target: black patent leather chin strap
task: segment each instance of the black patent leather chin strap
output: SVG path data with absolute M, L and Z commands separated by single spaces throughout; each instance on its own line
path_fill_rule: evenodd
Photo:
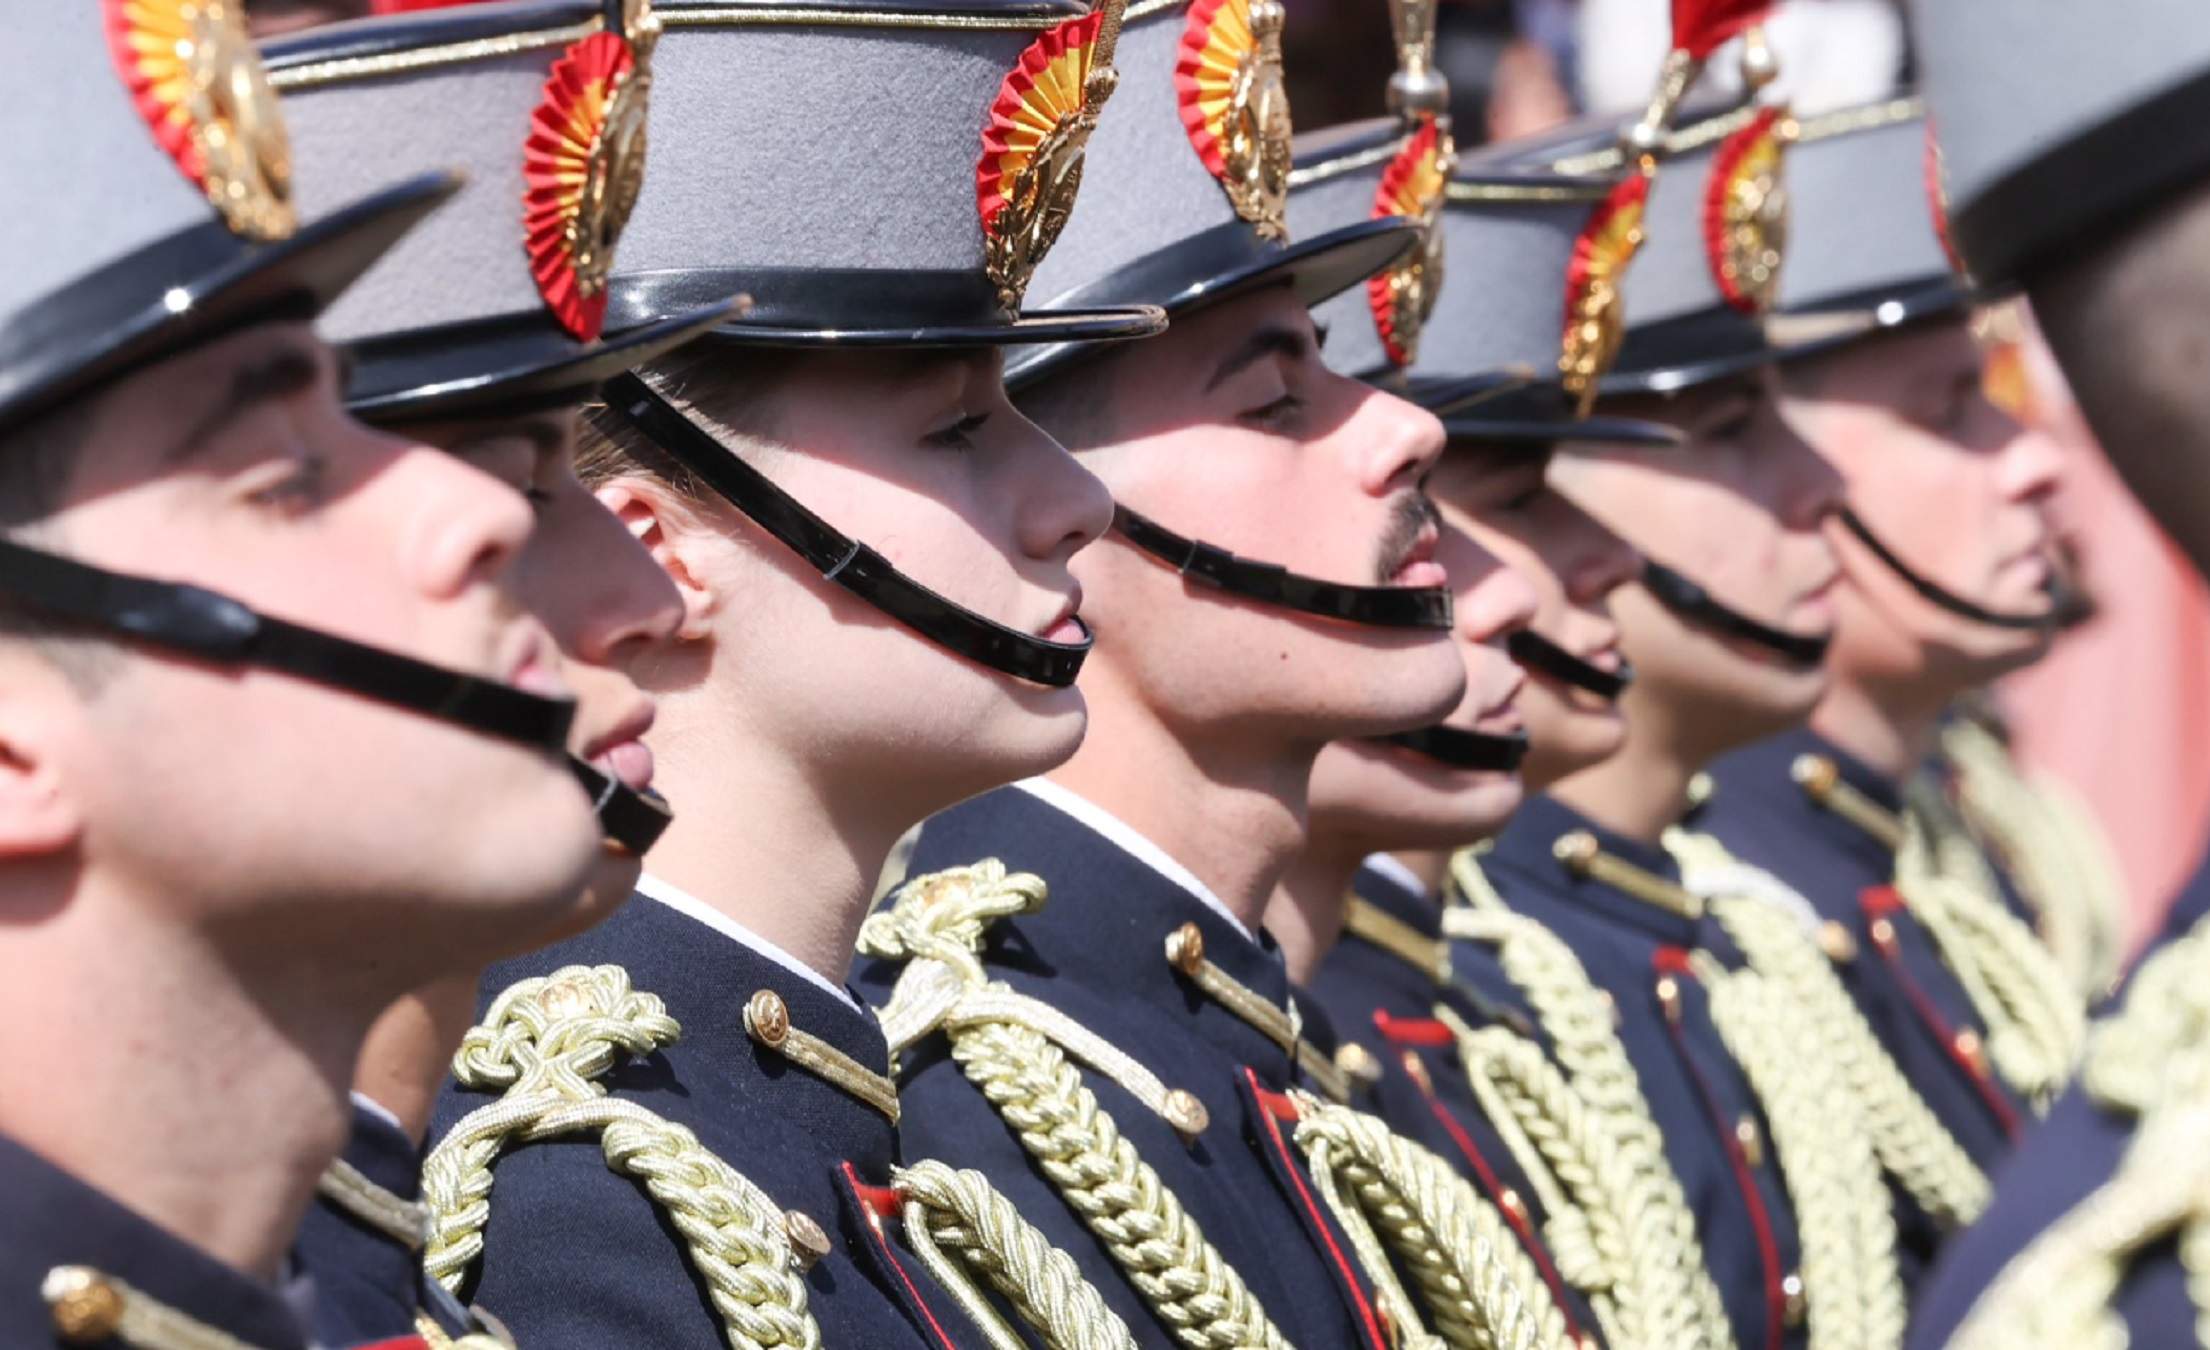
M 1378 738 L 1384 742 L 1416 753 L 1450 768 L 1469 771 L 1517 772 L 1529 752 L 1530 740 L 1525 732 L 1498 735 L 1442 726 L 1434 727 Z
M 1634 669 L 1623 660 L 1616 671 L 1604 669 L 1585 661 L 1532 630 L 1520 629 L 1509 634 L 1506 644 L 1507 653 L 1518 666 L 1611 701 L 1617 700 L 1632 681 Z
M 1071 686 L 1093 643 L 1087 635 L 1080 643 L 1056 643 L 1004 626 L 966 608 L 904 575 L 872 548 L 837 531 L 716 440 L 631 373 L 611 379 L 603 389 L 607 407 L 691 471 L 728 502 L 834 583 L 913 631 L 947 649 L 1007 675 L 1045 686 Z
M 1409 629 L 1448 629 L 1452 622 L 1452 597 L 1448 589 L 1350 585 L 1309 578 L 1277 565 L 1248 560 L 1211 545 L 1176 534 L 1125 506 L 1116 505 L 1114 528 L 1126 541 L 1179 571 L 1186 578 L 1218 590 L 1267 605 L 1371 627 Z
M 1755 644 L 1795 666 L 1809 668 L 1822 663 L 1832 636 L 1807 636 L 1786 632 L 1745 616 L 1719 603 L 1702 587 L 1669 567 L 1646 559 L 1642 581 L 1647 589 L 1666 607 L 1701 627 Z
M 637 790 L 573 755 L 568 761 L 572 772 L 592 801 L 605 842 L 641 858 L 672 823 L 672 810 L 664 797 L 649 789 Z
M 2066 613 L 2057 596 L 2052 594 L 2050 607 L 2035 613 L 2004 613 L 1986 608 L 1955 594 L 1915 571 L 1869 529 L 1855 512 L 1845 507 L 1840 513 L 1841 520 L 1851 533 L 1889 569 L 1929 603 L 1962 618 L 1988 626 L 2013 630 L 2054 630 L 2064 622 Z
M 209 663 L 268 669 L 356 694 L 489 735 L 547 751 L 561 751 L 576 709 L 573 700 L 555 699 L 263 615 L 235 599 L 200 587 L 121 574 L 8 541 L 0 541 L 0 594 L 44 614 Z

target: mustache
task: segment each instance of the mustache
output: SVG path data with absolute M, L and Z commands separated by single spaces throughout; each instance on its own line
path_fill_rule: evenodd
M 1375 583 L 1386 584 L 1409 562 L 1422 534 L 1431 526 L 1440 528 L 1440 516 L 1436 507 L 1423 491 L 1411 491 L 1399 499 L 1393 509 L 1390 524 L 1380 544 L 1375 571 Z

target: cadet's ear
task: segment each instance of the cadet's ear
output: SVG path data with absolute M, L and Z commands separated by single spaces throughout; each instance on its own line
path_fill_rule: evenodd
M 712 532 L 704 528 L 699 513 L 660 482 L 628 475 L 611 479 L 595 491 L 598 499 L 621 523 L 673 580 L 682 599 L 683 616 L 675 635 L 678 641 L 699 640 L 710 634 L 711 620 L 723 601 L 704 555 Z
M 0 643 L 0 859 L 25 859 L 57 853 L 75 845 L 85 828 L 81 803 L 71 791 L 62 768 L 66 741 L 80 723 L 78 712 L 84 697 L 51 662 L 19 642 Z

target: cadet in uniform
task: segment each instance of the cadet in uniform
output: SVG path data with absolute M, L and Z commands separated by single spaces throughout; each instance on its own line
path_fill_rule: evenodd
M 1788 312 L 1872 308 L 1883 320 L 1875 333 L 1782 368 L 1783 415 L 1846 476 L 1847 504 L 1829 529 L 1841 564 L 1835 640 L 1827 653 L 1832 686 L 1808 724 L 1725 757 L 1712 767 L 1713 792 L 1692 819 L 1743 860 L 1779 875 L 1842 935 L 1837 970 L 1899 1067 L 1980 1168 L 1990 1167 L 2072 1073 L 2085 1005 L 2075 981 L 2007 905 L 1977 847 L 1936 783 L 1915 780 L 1952 699 L 2045 653 L 2057 618 L 2046 504 L 2059 468 L 2054 445 L 2012 422 L 1985 399 L 1967 284 L 1952 275 L 1926 174 L 1927 134 L 1917 100 L 1904 97 L 1812 118 L 1788 156 L 1794 227 L 1780 294 Z
M 440 1110 L 423 1189 L 436 1221 L 428 1268 L 505 1321 L 527 1346 L 999 1345 L 1024 1320 L 1047 1346 L 1127 1345 L 1127 1330 L 988 1184 L 903 1150 L 884 1029 L 842 986 L 854 936 L 893 841 L 931 810 L 1065 758 L 1086 723 L 1074 678 L 1090 648 L 1067 560 L 1106 528 L 1110 504 L 1098 482 L 1006 402 L 997 349 L 1010 343 L 1137 338 L 1162 326 L 1151 308 L 1022 309 L 1025 278 L 1075 203 L 1083 142 L 1101 119 L 1110 126 L 1117 9 L 1027 3 L 875 13 L 663 3 L 653 60 L 652 167 L 611 281 L 608 322 L 641 323 L 742 289 L 745 308 L 706 337 L 609 384 L 584 436 L 582 472 L 677 586 L 683 617 L 640 672 L 663 703 L 651 737 L 658 784 L 683 805 L 631 901 L 596 930 L 493 969 Z
M 1326 368 L 1307 306 L 1363 283 L 1414 245 L 1418 228 L 1391 213 L 1296 236 L 1284 216 L 1293 149 L 1278 60 L 1283 10 L 1269 0 L 1149 6 L 1120 39 L 1122 89 L 1091 150 L 1087 199 L 1036 284 L 1064 302 L 1155 301 L 1175 316 L 1166 337 L 1111 353 L 1051 349 L 1014 358 L 1022 403 L 1105 477 L 1119 504 L 1114 536 L 1076 562 L 1102 641 L 1085 674 L 1093 731 L 1066 768 L 936 815 L 915 844 L 911 880 L 861 936 L 900 1066 L 907 1130 L 920 1147 L 985 1171 L 1078 1260 L 1130 1323 L 1183 1344 L 1380 1345 L 1432 1325 L 1453 1345 L 1487 1337 L 1555 1345 L 1566 1329 L 1540 1277 L 1495 1210 L 1433 1153 L 1336 1104 L 1348 1089 L 1258 923 L 1279 872 L 1296 849 L 1311 761 L 1328 738 L 1415 729 L 1455 708 L 1464 688 L 1430 508 L 1417 489 L 1442 444 L 1431 415 Z
M 2195 485 L 2205 428 L 2202 381 L 2191 356 L 2175 367 L 2165 342 L 2200 325 L 2201 186 L 2210 170 L 2200 138 L 2169 134 L 2210 96 L 2210 17 L 2187 5 L 2143 6 L 2122 25 L 2057 4 L 2019 6 L 1997 34 L 1974 6 L 1932 3 L 1916 14 L 1932 117 L 1942 144 L 1960 253 L 1983 284 L 2023 282 L 2092 423 L 2137 490 L 2201 567 L 2206 536 Z M 1912 1331 L 1914 1346 L 2177 1345 L 2205 1343 L 2200 1241 L 2204 1223 L 2203 1142 L 2210 1092 L 2210 1039 L 2200 1013 L 2205 967 L 2199 886 L 2184 898 L 2110 1010 L 2089 1032 L 2081 1076 L 2013 1155 L 1988 1214 L 1950 1245 Z
M 451 451 L 530 498 L 538 523 L 515 566 L 517 594 L 560 645 L 570 682 L 586 695 L 570 741 L 572 768 L 596 803 L 606 841 L 586 885 L 590 902 L 557 930 L 525 935 L 510 951 L 552 940 L 626 898 L 668 812 L 650 790 L 650 758 L 639 740 L 653 712 L 625 669 L 652 642 L 672 635 L 681 611 L 671 580 L 576 479 L 573 462 L 577 409 L 604 379 L 727 318 L 729 303 L 609 333 L 603 329 L 604 284 L 622 222 L 619 197 L 577 191 L 576 169 L 615 181 L 642 173 L 629 123 L 643 115 L 655 29 L 642 9 L 606 24 L 599 3 L 553 0 L 486 11 L 452 11 L 318 32 L 266 46 L 264 58 L 286 101 L 301 207 L 312 215 L 347 182 L 396 179 L 431 164 L 466 169 L 465 187 L 348 291 L 321 324 L 351 355 L 348 401 L 357 416 Z M 296 1257 L 314 1277 L 317 1337 L 329 1345 L 368 1343 L 411 1332 L 424 1309 L 447 1337 L 473 1329 L 449 1294 L 421 1274 L 420 1144 L 433 1095 L 476 1008 L 474 972 L 410 995 L 380 1019 L 356 1076 L 353 1131 L 303 1225 Z M 468 54 L 412 66 L 411 54 Z M 594 113 L 584 101 L 614 92 Z
M 518 614 L 507 581 L 531 524 L 520 494 L 432 449 L 366 431 L 342 412 L 336 362 L 303 325 L 453 187 L 432 174 L 300 223 L 281 114 L 231 5 L 48 5 L 17 16 L 22 111 L 36 129 L 10 152 L 14 180 L 35 187 L 8 217 L 13 260 L 0 310 L 0 394 L 11 540 L 0 547 L 0 587 L 12 607 L 6 665 L 10 924 L 5 930 L 8 1086 L 0 1094 L 0 1320 L 8 1344 L 306 1346 L 299 1277 L 286 1249 L 347 1124 L 347 1080 L 372 1018 L 406 989 L 480 961 L 569 908 L 597 847 L 597 829 L 561 751 L 575 710 L 542 627 Z

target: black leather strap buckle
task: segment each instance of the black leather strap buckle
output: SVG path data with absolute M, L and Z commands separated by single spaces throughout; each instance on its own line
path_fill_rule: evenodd
M 1869 529 L 1854 511 L 1846 507 L 1839 512 L 1842 522 L 1882 563 L 1931 604 L 1965 619 L 1994 627 L 2013 630 L 2054 630 L 2064 624 L 2067 615 L 2060 595 L 2052 594 L 2049 608 L 2036 613 L 2004 613 L 1986 608 L 1955 594 L 1915 571 Z
M 1133 545 L 1170 565 L 1186 577 L 1217 590 L 1268 605 L 1376 628 L 1448 629 L 1452 622 L 1452 598 L 1449 589 L 1350 585 L 1306 577 L 1277 564 L 1254 561 L 1171 531 L 1128 507 L 1116 504 L 1113 528 Z
M 1758 645 L 1792 665 L 1808 669 L 1821 664 L 1832 640 L 1831 635 L 1811 636 L 1790 633 L 1765 624 L 1734 611 L 1712 598 L 1704 588 L 1671 568 L 1646 559 L 1642 581 L 1646 587 L 1663 605 L 1693 622 L 1714 631 Z
M 562 750 L 576 709 L 572 699 L 554 699 L 264 615 L 228 596 L 197 586 L 122 574 L 0 539 L 0 593 L 45 613 L 209 663 L 265 668 L 370 698 L 486 734 L 548 751 Z
M 723 498 L 834 583 L 920 635 L 953 652 L 1008 675 L 1045 686 L 1071 686 L 1094 641 L 1086 635 L 1079 643 L 1057 643 L 1007 627 L 976 613 L 904 575 L 873 549 L 833 528 L 667 402 L 634 374 L 623 374 L 605 386 L 606 407 L 693 472 Z
M 1524 731 L 1500 735 L 1471 731 L 1439 725 L 1418 730 L 1377 738 L 1385 743 L 1411 751 L 1452 769 L 1512 773 L 1519 770 L 1530 749 L 1530 739 Z
M 1633 680 L 1633 666 L 1622 661 L 1617 671 L 1605 670 L 1579 658 L 1540 634 L 1528 629 L 1518 629 L 1509 634 L 1506 641 L 1507 654 L 1519 666 L 1610 701 L 1616 701 Z

